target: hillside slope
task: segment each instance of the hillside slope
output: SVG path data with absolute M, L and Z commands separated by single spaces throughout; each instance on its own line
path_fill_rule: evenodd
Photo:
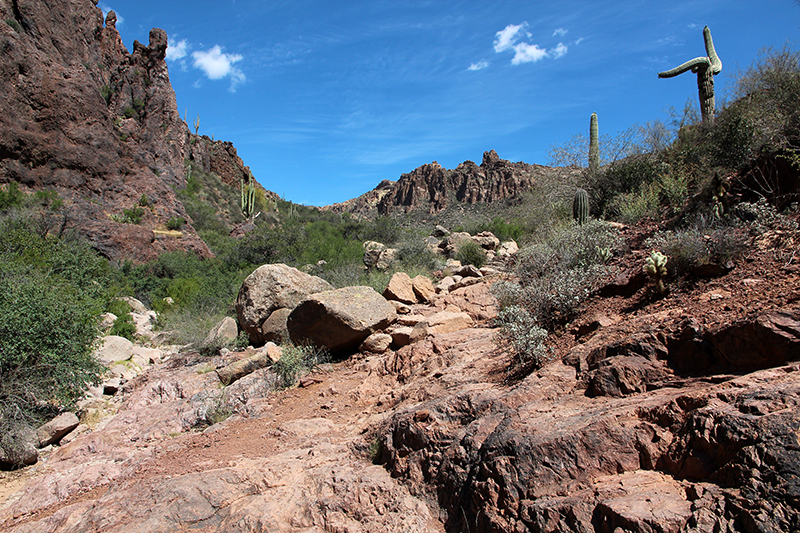
M 163 30 L 152 29 L 147 46 L 135 41 L 132 54 L 125 48 L 115 27 L 116 15 L 110 11 L 104 25 L 101 10 L 90 0 L 47 2 L 0 2 L 0 49 L 0 156 L 0 184 L 17 183 L 26 191 L 53 189 L 67 202 L 62 213 L 106 258 L 148 260 L 169 249 L 191 250 L 205 257 L 211 253 L 189 224 L 183 227 L 181 238 L 155 232 L 169 220 L 187 216 L 175 190 L 186 186 L 185 161 L 190 160 L 207 171 L 218 173 L 224 181 L 238 188 L 240 179 L 249 179 L 249 173 L 231 144 L 192 135 L 178 113 L 165 59 L 168 38 Z M 140 224 L 125 223 L 124 211 L 142 207 Z

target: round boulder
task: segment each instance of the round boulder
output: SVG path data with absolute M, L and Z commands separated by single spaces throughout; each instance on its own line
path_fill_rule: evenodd
M 324 280 L 283 264 L 268 264 L 259 267 L 245 279 L 239 292 L 236 303 L 236 309 L 239 325 L 249 335 L 250 341 L 254 346 L 262 345 L 270 339 L 265 339 L 262 330 L 263 324 L 273 312 L 281 308 L 292 309 L 309 294 L 331 290 L 332 286 Z
M 353 351 L 373 332 L 385 328 L 397 319 L 395 308 L 382 296 L 370 287 L 356 286 L 322 292 L 310 295 L 296 306 L 287 320 L 287 328 L 292 341 L 299 344 L 308 343 L 324 348 L 335 354 Z

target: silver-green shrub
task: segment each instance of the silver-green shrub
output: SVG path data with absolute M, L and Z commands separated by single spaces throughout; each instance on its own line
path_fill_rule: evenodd
M 549 362 L 552 357 L 552 352 L 543 344 L 547 337 L 547 331 L 536 325 L 537 319 L 524 307 L 520 305 L 512 305 L 502 309 L 495 320 L 500 327 L 496 335 L 496 342 L 510 351 L 518 358 L 518 362 L 522 365 L 530 363 L 538 368 Z

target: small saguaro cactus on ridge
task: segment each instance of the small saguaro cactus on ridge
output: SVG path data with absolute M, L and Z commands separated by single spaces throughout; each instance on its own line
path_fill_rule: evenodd
M 580 225 L 585 224 L 589 218 L 589 200 L 587 191 L 581 188 L 576 190 L 573 202 L 573 219 Z
M 599 170 L 600 165 L 599 146 L 599 138 L 598 119 L 596 113 L 592 113 L 590 120 L 590 140 L 588 162 L 589 171 L 592 175 L 596 175 Z
M 699 57 L 686 62 L 673 69 L 658 73 L 658 78 L 670 78 L 689 71 L 697 74 L 697 79 L 702 119 L 704 123 L 711 124 L 714 120 L 715 103 L 714 84 L 713 76 L 722 72 L 722 63 L 715 51 L 709 27 L 705 26 L 703 32 L 707 57 Z
M 256 188 L 252 174 L 246 184 L 243 179 L 240 179 L 241 193 L 241 209 L 242 213 L 247 220 L 252 221 L 257 215 L 255 212 L 255 196 Z
M 196 136 L 198 133 L 200 123 L 199 114 L 198 114 L 194 122 L 195 134 Z

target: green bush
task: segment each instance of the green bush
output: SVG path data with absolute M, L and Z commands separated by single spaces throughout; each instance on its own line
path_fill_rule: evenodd
M 126 302 L 120 299 L 114 299 L 110 301 L 106 311 L 117 316 L 109 332 L 110 335 L 115 335 L 123 337 L 133 342 L 136 331 L 136 327 L 130 313 L 131 309 L 130 305 Z
M 182 217 L 176 217 L 168 220 L 165 227 L 169 230 L 175 231 L 180 230 L 181 227 L 186 224 L 186 219 Z
M 455 259 L 459 261 L 464 265 L 473 265 L 478 268 L 483 267 L 487 261 L 486 253 L 480 245 L 470 239 L 460 245 L 456 253 Z
M 4 210 L 13 207 L 21 205 L 25 197 L 25 193 L 19 190 L 19 185 L 15 182 L 10 182 L 6 188 L 4 189 L 0 187 L 0 209 Z
M 329 356 L 326 351 L 318 349 L 312 346 L 305 346 L 287 345 L 282 347 L 282 353 L 281 357 L 272 367 L 277 377 L 278 385 L 283 388 L 288 388 L 294 386 L 298 381 L 300 377 L 317 366 L 329 361 Z
M 69 407 L 84 394 L 86 384 L 98 384 L 103 369 L 93 355 L 99 317 L 109 297 L 109 287 L 114 283 L 114 276 L 107 262 L 98 257 L 84 242 L 43 236 L 37 231 L 33 220 L 23 219 L 0 221 L 0 433 L 9 434 L 18 427 L 35 426 L 64 407 Z M 15 447 L 14 439 L 3 439 L 1 445 L 6 449 Z
M 129 313 L 127 314 L 119 315 L 115 320 L 109 332 L 109 335 L 116 335 L 127 339 L 133 341 L 137 330 L 132 317 Z

